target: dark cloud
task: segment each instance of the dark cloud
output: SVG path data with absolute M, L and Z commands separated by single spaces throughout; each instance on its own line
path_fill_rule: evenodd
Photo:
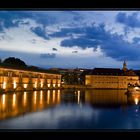
M 52 48 L 53 51 L 57 51 L 57 49 L 56 48 Z
M 4 28 L 17 27 L 20 21 L 21 20 L 27 18 L 31 18 L 32 16 L 30 13 L 22 11 L 0 11 L 0 21 L 3 22 L 3 27 L 2 26 L 1 24 L 1 28 L 3 28 L 4 26 Z M 13 20 L 18 20 L 15 22 L 13 22 Z
M 5 28 L 18 27 L 19 23 L 22 24 L 29 24 L 29 22 L 24 22 L 21 20 L 26 19 L 31 19 L 35 20 L 38 23 L 42 24 L 44 27 L 45 29 L 45 26 L 52 24 L 56 22 L 54 17 L 49 16 L 49 14 L 44 14 L 43 12 L 39 12 L 25 11 L 0 11 L 0 21 L 3 22 L 3 28 L 2 26 L 0 23 L 0 30 L 2 27 L 2 29 Z M 16 22 L 13 22 L 13 20 L 16 20 Z
M 59 32 L 52 34 L 52 36 L 64 37 L 66 36 L 70 38 L 71 39 L 66 39 L 61 42 L 61 46 L 65 47 L 69 47 L 78 46 L 84 49 L 88 47 L 93 48 L 93 51 L 97 49 L 97 46 L 100 46 L 105 55 L 113 58 L 117 60 L 136 60 L 140 59 L 140 54 L 139 56 L 140 50 L 139 46 L 137 43 L 135 38 L 134 43 L 130 43 L 123 40 L 123 36 L 115 33 L 116 34 L 111 34 L 111 33 L 106 31 L 105 29 L 105 25 L 104 24 L 100 24 L 98 27 L 93 25 L 94 26 L 87 26 L 83 28 L 64 28 Z M 79 34 L 83 35 L 75 39 L 70 37 L 70 34 Z
M 78 53 L 78 51 L 72 51 L 72 53 Z
M 132 15 L 128 15 L 125 13 L 118 13 L 116 17 L 116 21 L 120 23 L 128 26 L 133 28 L 136 27 L 140 27 L 140 19 L 138 17 L 138 13 L 134 12 L 136 13 L 130 14 Z
M 42 58 L 46 58 L 44 59 L 49 58 L 55 58 L 56 56 L 56 54 L 54 53 L 47 53 L 45 54 L 40 54 L 41 59 Z
M 48 36 L 47 36 L 44 28 L 38 27 L 34 27 L 36 28 L 31 28 L 31 31 L 35 33 L 37 35 L 45 39 L 48 39 Z

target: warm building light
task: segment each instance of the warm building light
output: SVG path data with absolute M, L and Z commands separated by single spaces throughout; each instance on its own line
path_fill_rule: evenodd
M 41 89 L 43 86 L 43 82 L 41 82 Z
M 60 84 L 58 84 L 58 87 L 60 87 Z
M 139 98 L 135 98 L 134 100 L 136 105 L 137 105 L 139 100 L 137 99 Z
M 6 82 L 3 82 L 3 89 L 6 89 Z
M 50 84 L 48 84 L 48 87 L 50 87 Z
M 139 87 L 135 87 L 136 90 L 140 88 Z
M 55 85 L 57 84 L 53 84 L 53 87 L 57 86 Z
M 27 88 L 27 84 L 24 84 L 24 88 Z
M 34 86 L 36 89 L 37 87 L 37 81 Z
M 15 89 L 17 85 L 16 86 L 16 82 L 15 80 L 13 84 L 14 88 Z

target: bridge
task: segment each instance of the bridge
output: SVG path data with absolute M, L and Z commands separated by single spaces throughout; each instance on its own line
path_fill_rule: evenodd
M 20 91 L 33 90 L 50 89 L 57 89 L 61 87 L 61 76 L 60 74 L 56 74 L 44 72 L 33 71 L 23 70 L 8 68 L 0 67 L 0 90 L 1 92 L 14 91 Z

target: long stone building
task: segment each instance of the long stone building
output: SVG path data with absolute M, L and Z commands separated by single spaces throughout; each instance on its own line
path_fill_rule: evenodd
M 96 68 L 90 71 L 89 70 L 85 76 L 85 85 L 92 88 L 96 88 L 100 89 L 105 88 L 109 89 L 110 88 L 115 89 L 113 88 L 118 89 L 124 89 L 128 88 L 129 85 L 139 85 L 139 76 L 132 70 L 128 70 L 127 67 L 126 62 L 124 62 L 123 67 L 122 69 L 108 68 Z
M 59 74 L 48 73 L 46 72 L 33 71 L 17 69 L 10 68 L 0 67 L 0 91 L 13 91 L 28 90 L 45 89 L 47 89 L 56 88 L 56 89 L 61 87 L 61 75 Z

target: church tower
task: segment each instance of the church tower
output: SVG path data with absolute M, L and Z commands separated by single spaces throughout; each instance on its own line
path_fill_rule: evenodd
M 123 65 L 123 69 L 121 70 L 127 71 L 128 70 L 127 67 L 126 61 L 124 61 Z

